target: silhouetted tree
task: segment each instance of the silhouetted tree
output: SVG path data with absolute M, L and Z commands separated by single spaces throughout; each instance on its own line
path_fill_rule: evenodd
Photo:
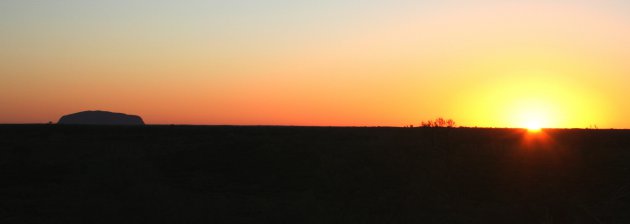
M 446 126 L 449 127 L 455 127 L 455 123 L 456 124 L 452 119 L 448 119 L 446 122 Z
M 421 122 L 421 127 L 454 127 L 456 123 L 451 119 L 449 119 L 447 120 L 441 117 L 439 117 L 433 120 L 429 120 Z

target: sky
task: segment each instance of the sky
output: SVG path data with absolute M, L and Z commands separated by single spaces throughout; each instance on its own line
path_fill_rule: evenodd
M 572 128 L 630 128 L 630 104 L 627 98 L 630 94 L 630 3 L 622 1 L 494 1 L 330 0 L 313 1 L 293 0 L 225 0 L 207 1 L 117 0 L 101 1 L 61 0 L 57 1 L 2 0 L 0 7 L 0 123 L 35 123 L 56 122 L 62 115 L 85 110 L 104 110 L 141 115 L 148 124 L 312 125 L 323 126 L 394 126 L 417 125 L 423 120 L 439 117 L 451 118 L 461 126 L 498 127 L 523 127 L 534 124 L 545 127 Z

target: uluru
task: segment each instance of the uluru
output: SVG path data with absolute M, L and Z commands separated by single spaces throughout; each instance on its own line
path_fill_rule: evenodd
M 65 115 L 59 119 L 58 124 L 86 125 L 144 125 L 144 121 L 140 116 L 136 115 L 131 115 L 120 113 L 105 111 L 96 110 L 94 111 L 84 111 L 76 113 Z

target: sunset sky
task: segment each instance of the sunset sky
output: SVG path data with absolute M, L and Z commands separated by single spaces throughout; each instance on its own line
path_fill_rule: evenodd
M 523 127 L 534 122 L 544 127 L 583 128 L 593 125 L 603 128 L 630 128 L 630 3 L 626 1 L 509 1 L 318 0 L 218 0 L 214 1 L 114 0 L 101 1 L 63 0 L 56 1 L 1 0 L 0 8 L 0 123 L 33 123 L 56 122 L 61 115 L 86 110 L 104 110 L 141 115 L 148 124 L 309 125 L 336 126 L 404 126 L 440 116 L 454 119 L 458 125 L 492 127 Z

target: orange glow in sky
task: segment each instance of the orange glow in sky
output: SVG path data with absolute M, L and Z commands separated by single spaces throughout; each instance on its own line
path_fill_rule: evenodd
M 67 2 L 13 1 L 0 2 L 0 89 L 0 123 L 40 123 L 57 120 L 61 115 L 86 110 L 106 110 L 141 115 L 148 124 L 310 125 L 335 126 L 403 126 L 438 117 L 452 118 L 461 126 L 495 127 L 582 128 L 594 125 L 604 128 L 630 128 L 628 97 L 630 77 L 630 4 L 623 1 L 366 1 L 347 0 L 327 1 L 303 1 L 273 0 L 263 4 L 256 1 L 203 1 L 182 3 L 163 1 L 77 1 Z

